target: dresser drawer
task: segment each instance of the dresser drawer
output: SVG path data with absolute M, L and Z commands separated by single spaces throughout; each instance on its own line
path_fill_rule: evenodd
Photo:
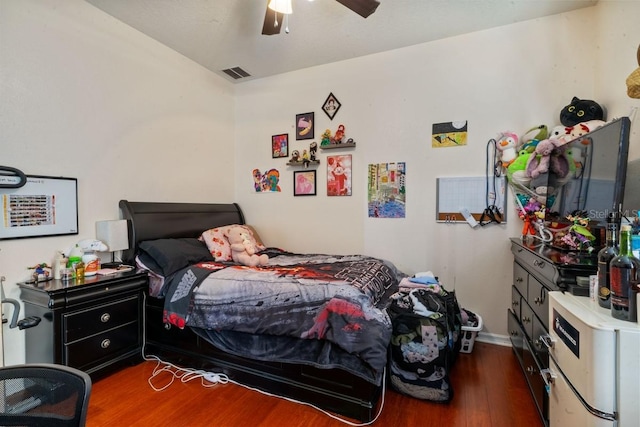
M 523 362 L 524 340 L 525 338 L 519 322 L 519 318 L 515 316 L 512 311 L 508 310 L 508 327 L 509 337 L 514 351 L 522 368 L 525 368 L 522 366 Z
M 542 321 L 546 329 L 548 329 L 548 320 L 549 306 L 548 291 L 537 279 L 530 275 L 529 279 L 527 300 L 534 312 Z M 537 337 L 533 336 L 531 337 L 535 339 Z
M 527 297 L 528 287 L 528 272 L 521 266 L 517 263 L 514 263 L 513 272 L 513 286 L 519 291 L 522 296 Z
M 80 369 L 85 369 L 92 365 L 98 365 L 102 361 L 107 361 L 113 359 L 119 355 L 138 348 L 140 343 L 139 326 L 138 322 L 133 322 L 84 339 L 65 345 L 65 360 L 67 365 Z
M 128 323 L 137 321 L 139 317 L 139 299 L 138 295 L 134 295 L 128 298 L 122 299 L 87 309 L 73 312 L 63 315 L 64 331 L 65 329 L 64 343 L 71 343 L 84 338 Z
M 517 319 L 521 318 L 520 317 L 521 311 L 521 307 L 523 303 L 522 298 L 522 296 L 518 290 L 515 286 L 512 286 L 512 293 L 511 310 Z
M 524 331 L 526 335 L 525 339 L 533 339 L 533 323 L 535 315 L 531 307 L 523 299 L 521 306 L 520 318 L 520 322 Z
M 541 375 L 541 369 L 543 369 L 539 364 L 539 362 L 535 356 L 527 341 L 525 341 L 525 346 L 523 354 L 523 359 L 524 373 L 537 408 L 540 415 L 545 421 L 545 425 L 549 425 L 546 422 L 548 411 L 548 396 L 546 392 L 544 380 Z

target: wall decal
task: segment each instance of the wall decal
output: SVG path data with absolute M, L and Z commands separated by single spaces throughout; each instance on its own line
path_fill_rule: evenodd
M 280 192 L 279 180 L 280 174 L 277 169 L 271 169 L 263 174 L 261 172 L 259 169 L 253 169 L 252 173 L 254 185 L 255 192 Z

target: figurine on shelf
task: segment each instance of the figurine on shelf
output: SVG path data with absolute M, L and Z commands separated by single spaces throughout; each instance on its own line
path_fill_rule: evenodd
M 290 162 L 293 163 L 297 163 L 301 161 L 300 156 L 300 154 L 298 150 L 293 150 Z
M 340 124 L 337 129 L 335 134 L 331 142 L 335 144 L 341 144 L 343 139 L 344 135 L 345 128 L 343 124 Z
M 326 146 L 331 144 L 331 131 L 330 129 L 326 129 L 322 135 L 321 146 Z
M 310 162 L 310 158 L 309 154 L 305 148 L 303 151 L 302 158 L 302 162 L 305 168 L 309 166 Z
M 311 143 L 310 144 L 310 149 L 309 147 L 310 157 L 310 161 L 316 162 L 316 154 L 318 147 L 316 142 L 315 141 Z

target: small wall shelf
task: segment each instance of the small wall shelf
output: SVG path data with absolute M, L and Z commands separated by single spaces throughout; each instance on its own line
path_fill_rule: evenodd
M 336 144 L 320 145 L 320 149 L 329 149 L 346 148 L 355 147 L 356 145 L 356 143 L 339 143 L 341 144 Z
M 304 166 L 306 162 L 300 161 L 290 161 L 286 163 L 289 166 Z M 318 160 L 308 161 L 309 166 L 310 165 L 316 165 L 320 163 L 320 161 Z

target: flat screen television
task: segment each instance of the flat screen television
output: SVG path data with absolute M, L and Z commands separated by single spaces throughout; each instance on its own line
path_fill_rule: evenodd
M 589 217 L 592 227 L 605 227 L 608 216 L 624 214 L 623 207 L 627 169 L 631 120 L 627 116 L 609 122 L 602 126 L 569 143 L 569 148 L 575 161 L 575 171 L 570 173 L 567 177 L 560 179 L 553 173 L 549 173 L 549 187 L 554 189 L 552 195 L 548 197 L 545 218 L 548 222 L 559 221 L 578 211 Z

